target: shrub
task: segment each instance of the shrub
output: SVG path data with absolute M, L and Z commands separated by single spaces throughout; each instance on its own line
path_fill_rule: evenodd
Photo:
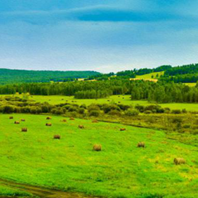
M 64 112 L 64 108 L 58 107 L 59 108 L 54 108 L 50 111 L 54 114 L 59 115 L 64 114 L 65 110 Z
M 151 110 L 147 110 L 143 113 L 147 114 L 151 114 L 153 112 Z
M 121 112 L 117 110 L 112 110 L 108 112 L 109 115 L 113 115 L 120 116 L 121 114 Z
M 100 111 L 98 110 L 93 110 L 89 112 L 89 116 L 99 117 L 100 115 Z
M 34 114 L 38 114 L 42 113 L 42 109 L 39 107 L 33 106 L 32 108 L 31 106 L 30 113 Z
M 119 105 L 118 107 L 116 104 L 105 104 L 105 106 L 104 104 L 102 108 L 105 113 L 108 113 L 113 110 L 120 111 Z
M 171 113 L 176 114 L 181 114 L 181 110 L 177 109 L 173 110 L 172 109 Z
M 83 108 L 81 108 L 77 111 L 81 114 L 84 114 L 85 113 L 85 109 Z
M 13 113 L 14 111 L 14 110 L 13 106 L 9 105 L 5 105 L 4 107 L 3 105 L 3 109 L 2 112 L 5 113 Z
M 94 111 L 100 111 L 100 110 L 99 106 L 95 104 L 91 104 L 88 108 L 88 110 L 89 112 Z
M 125 115 L 130 116 L 135 116 L 139 115 L 139 111 L 135 109 L 128 109 L 125 113 Z
M 144 106 L 138 104 L 134 107 L 140 112 L 143 112 L 144 110 Z

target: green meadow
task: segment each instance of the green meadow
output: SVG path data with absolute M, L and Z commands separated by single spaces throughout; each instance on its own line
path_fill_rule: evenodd
M 147 74 L 141 75 L 137 75 L 136 78 L 143 79 L 143 80 L 156 79 L 160 77 L 162 75 L 164 75 L 164 71 L 160 71 L 162 72 L 154 72 Z
M 90 120 L 79 120 L 81 119 L 69 120 L 67 117 L 67 122 L 62 122 L 63 117 L 59 116 L 52 116 L 52 120 L 46 120 L 46 115 L 39 115 L 17 114 L 12 115 L 15 119 L 9 119 L 10 115 L 4 114 L 0 114 L 0 160 L 1 164 L 0 169 L 0 178 L 21 183 L 57 189 L 64 191 L 79 192 L 89 195 L 117 198 L 153 198 L 198 197 L 198 167 L 197 156 L 198 148 L 195 146 L 181 143 L 168 137 L 164 131 L 148 129 L 103 122 L 94 123 Z M 2 186 L 0 181 L 0 194 L 9 195 L 15 190 Z M 186 164 L 180 165 L 175 165 L 173 161 L 175 157 L 181 157 L 186 160 Z M 102 148 L 100 152 L 93 151 L 93 144 L 101 144 Z M 145 142 L 145 148 L 137 148 L 138 142 Z M 19 121 L 24 118 L 26 122 L 20 122 L 20 124 L 14 124 L 14 121 Z M 54 135 L 60 135 L 61 139 L 53 139 Z M 20 132 L 23 127 L 27 128 L 28 132 Z M 84 125 L 84 129 L 78 128 L 78 125 Z M 125 128 L 125 131 L 120 131 L 120 128 Z M 45 126 L 50 122 L 52 126 Z
M 117 103 L 135 106 L 137 104 L 145 106 L 153 104 L 157 104 L 155 103 L 151 103 L 147 101 L 139 100 L 131 100 L 130 95 L 118 95 L 110 96 L 109 98 L 95 99 L 76 99 L 72 96 L 62 96 L 58 95 L 54 96 L 49 96 L 33 95 L 28 98 L 34 102 L 39 102 L 44 103 L 42 102 L 47 102 L 54 105 L 56 104 L 67 103 L 79 104 L 80 105 L 84 104 L 89 105 L 94 103 L 98 104 L 113 103 Z M 189 111 L 198 111 L 198 104 L 196 103 L 165 103 L 161 104 L 158 104 L 164 108 L 167 107 L 171 109 L 181 109 L 179 110 L 185 109 Z M 2 96 L 6 96 L 4 95 L 0 95 L 0 97 Z M 21 97 L 22 97 L 22 95 L 18 95 Z

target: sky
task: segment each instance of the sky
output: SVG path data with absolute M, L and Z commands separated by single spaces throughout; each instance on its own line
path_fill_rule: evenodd
M 0 0 L 0 68 L 24 69 L 39 70 L 93 70 L 105 73 L 126 70 L 131 70 L 135 68 L 153 68 L 162 65 L 180 65 L 198 62 L 198 0 L 30 0 Z

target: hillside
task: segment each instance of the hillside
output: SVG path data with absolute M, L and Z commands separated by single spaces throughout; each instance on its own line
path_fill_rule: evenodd
M 91 76 L 95 76 L 101 73 L 93 71 L 45 71 L 23 70 L 4 69 L 0 69 L 0 84 L 18 83 L 31 82 L 40 82 L 59 81 L 67 81 L 71 79 L 78 78 L 86 78 Z

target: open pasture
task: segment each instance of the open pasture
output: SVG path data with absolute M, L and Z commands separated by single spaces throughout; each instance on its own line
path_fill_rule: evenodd
M 76 99 L 72 96 L 63 96 L 57 95 L 53 96 L 49 96 L 33 95 L 34 96 L 30 96 L 29 99 L 34 102 L 40 102 L 42 103 L 47 102 L 50 104 L 54 105 L 64 103 L 68 103 L 82 105 L 82 104 L 89 105 L 94 103 L 97 104 L 114 103 L 121 104 L 130 105 L 134 106 L 138 104 L 141 105 L 146 106 L 154 104 L 157 104 L 143 100 L 131 100 L 131 99 L 130 95 L 115 95 L 108 97 L 110 98 L 94 99 Z M 165 103 L 161 104 L 158 104 L 164 108 L 169 107 L 167 108 L 174 109 L 181 109 L 179 110 L 185 109 L 188 111 L 198 111 L 198 104 L 196 103 Z M 2 96 L 2 97 L 7 95 L 1 95 L 0 94 L 0 98 Z M 16 95 L 21 97 L 23 96 L 21 95 Z M 3 101 L 0 101 L 0 103 L 3 103 Z
M 163 75 L 164 75 L 164 71 L 160 71 L 162 72 L 153 72 L 148 74 L 142 75 L 137 75 L 136 78 L 145 80 L 149 80 L 156 79 Z
M 13 119 L 9 119 L 10 115 L 6 115 L 0 114 L 0 178 L 44 187 L 54 188 L 65 191 L 74 191 L 96 196 L 129 198 L 138 197 L 144 198 L 153 197 L 197 197 L 198 177 L 198 161 L 197 156 L 198 148 L 194 146 L 180 143 L 172 139 L 168 139 L 163 131 L 125 126 L 118 124 L 106 123 L 102 122 L 94 123 L 90 120 L 82 120 L 78 119 L 72 120 L 58 116 L 52 116 L 50 120 L 51 126 L 46 126 L 47 120 L 45 115 L 35 115 L 13 114 Z M 174 158 L 181 158 L 185 159 L 186 164 L 174 165 Z M 15 126 L 14 121 L 26 119 Z M 97 152 L 93 150 L 94 146 L 100 146 Z M 139 142 L 144 142 L 144 146 L 138 147 Z M 20 130 L 23 128 L 29 129 L 25 133 Z M 54 135 L 59 135 L 61 138 L 54 139 Z M 3 188 L 0 183 L 0 195 Z M 85 127 L 79 129 L 79 124 Z M 64 118 L 68 122 L 63 122 Z M 125 130 L 119 130 L 124 128 Z

